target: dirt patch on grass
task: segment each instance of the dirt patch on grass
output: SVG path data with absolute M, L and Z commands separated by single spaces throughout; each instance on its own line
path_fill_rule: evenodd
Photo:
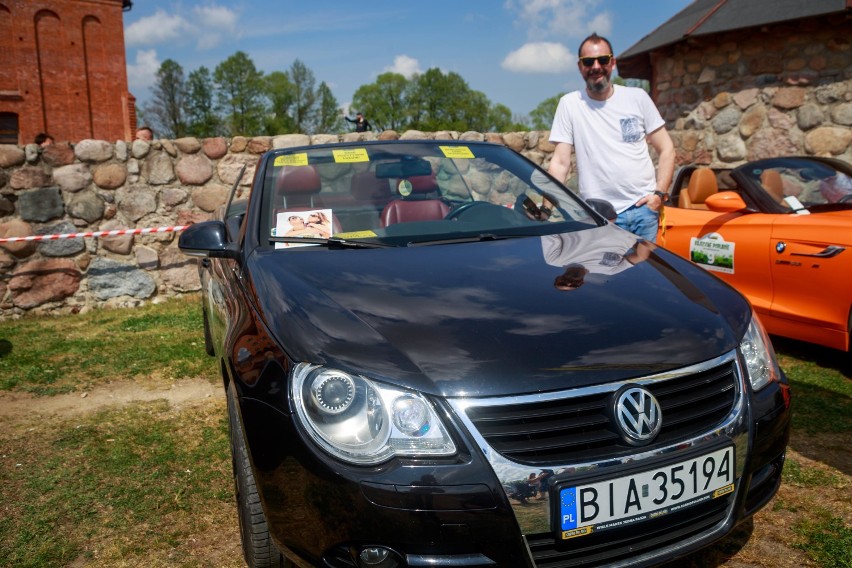
M 12 426 L 30 425 L 41 420 L 53 418 L 64 418 L 103 410 L 109 407 L 124 405 L 129 403 L 165 400 L 177 410 L 188 404 L 196 404 L 200 401 L 216 396 L 225 396 L 220 383 L 203 378 L 189 378 L 176 381 L 149 377 L 145 379 L 138 379 L 107 383 L 85 391 L 51 396 L 37 396 L 26 392 L 0 391 L 0 423 L 8 422 Z

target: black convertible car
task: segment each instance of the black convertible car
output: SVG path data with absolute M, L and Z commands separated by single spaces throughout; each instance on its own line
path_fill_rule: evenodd
M 452 141 L 392 141 L 274 149 L 260 158 L 248 200 L 230 200 L 216 220 L 190 226 L 178 240 L 183 253 L 200 257 L 206 348 L 219 362 L 228 401 L 236 492 L 244 554 L 249 566 L 321 566 L 334 568 L 627 566 L 654 565 L 716 542 L 767 503 L 779 486 L 789 432 L 790 393 L 765 332 L 744 297 L 705 270 L 617 228 L 524 157 L 501 145 Z

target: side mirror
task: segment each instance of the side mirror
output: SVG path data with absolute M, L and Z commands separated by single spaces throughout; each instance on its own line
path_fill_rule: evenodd
M 746 209 L 747 205 L 738 193 L 731 191 L 722 191 L 707 197 L 704 202 L 708 209 L 715 212 L 719 212 L 723 213 L 740 211 Z
M 592 207 L 595 211 L 609 221 L 614 222 L 617 216 L 617 214 L 611 203 L 603 199 L 591 198 L 586 200 L 586 203 Z
M 227 240 L 227 233 L 224 221 L 214 220 L 194 224 L 184 230 L 179 236 L 178 247 L 183 253 L 189 256 L 211 258 L 226 258 L 237 259 L 239 250 L 238 245 Z

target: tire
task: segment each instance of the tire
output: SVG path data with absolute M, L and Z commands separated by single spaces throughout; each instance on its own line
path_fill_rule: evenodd
M 275 546 L 268 532 L 268 525 L 261 504 L 251 466 L 245 441 L 232 397 L 227 394 L 235 491 L 242 547 L 245 561 L 250 568 L 267 568 L 272 567 L 285 568 L 291 566 L 283 557 Z
M 210 331 L 207 310 L 202 306 L 203 325 L 203 329 L 205 348 L 206 353 L 210 356 L 214 356 L 215 354 L 212 338 Z

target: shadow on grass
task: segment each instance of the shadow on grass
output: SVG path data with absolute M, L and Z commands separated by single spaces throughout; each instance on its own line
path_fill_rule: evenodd
M 846 475 L 852 474 L 852 461 L 847 450 L 852 438 L 852 354 L 792 340 L 773 337 L 772 341 L 791 386 L 793 417 L 791 438 L 789 446 L 803 456 L 834 468 Z
M 821 367 L 832 369 L 840 373 L 847 379 L 852 379 L 852 354 L 818 345 L 775 336 L 770 337 L 774 347 L 778 353 L 801 359 L 808 360 Z
M 5 339 L 0 339 L 0 358 L 4 357 L 12 352 L 12 343 Z

